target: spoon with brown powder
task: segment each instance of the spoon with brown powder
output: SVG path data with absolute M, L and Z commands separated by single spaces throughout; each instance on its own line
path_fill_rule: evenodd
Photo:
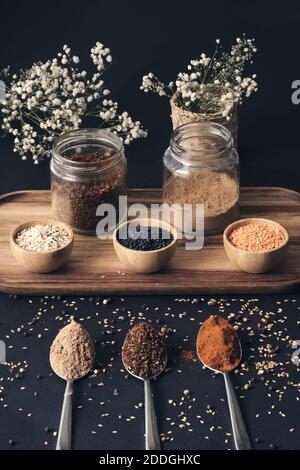
M 72 409 L 73 387 L 73 382 L 85 376 L 91 369 L 93 365 L 95 357 L 95 352 L 93 342 L 88 332 L 71 317 L 71 322 L 61 330 L 53 341 L 50 351 L 50 364 L 53 370 L 56 374 L 67 382 L 64 397 L 62 409 L 58 436 L 56 450 L 71 450 L 72 426 Z
M 242 353 L 241 345 L 235 330 L 226 320 L 217 315 L 211 315 L 203 324 L 199 331 L 196 342 L 196 347 L 198 356 L 203 365 L 217 373 L 222 373 L 224 378 L 233 434 L 234 442 L 236 450 L 247 450 L 251 449 L 251 444 L 230 377 L 229 373 L 237 367 L 241 361 Z
M 152 397 L 150 380 L 156 377 L 164 371 L 167 361 L 167 354 L 165 345 L 162 337 L 151 325 L 145 322 L 141 322 L 136 325 L 127 333 L 122 350 L 122 358 L 124 366 L 129 373 L 135 377 L 144 381 L 145 407 L 145 444 L 146 450 L 160 450 L 160 441 L 154 404 L 153 397 Z

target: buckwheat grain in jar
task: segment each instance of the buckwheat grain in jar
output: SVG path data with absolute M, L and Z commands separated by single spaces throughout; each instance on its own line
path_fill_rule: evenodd
M 239 160 L 237 151 L 233 147 L 233 142 L 231 134 L 224 126 L 214 123 L 200 121 L 185 124 L 175 129 L 171 136 L 170 145 L 163 156 L 164 173 L 163 199 L 166 204 L 190 204 L 191 209 L 193 230 L 195 230 L 197 213 L 196 204 L 202 204 L 204 209 L 204 229 L 205 235 L 221 234 L 227 225 L 236 220 L 239 215 Z
M 78 233 L 92 235 L 96 235 L 96 227 L 101 218 L 96 215 L 97 208 L 102 204 L 112 204 L 116 210 L 116 223 L 119 216 L 119 196 L 126 195 L 126 170 L 127 164 L 123 144 L 120 138 L 108 131 L 96 129 L 78 129 L 64 134 L 57 139 L 53 147 L 50 167 L 51 171 L 51 200 L 53 217 L 70 225 Z

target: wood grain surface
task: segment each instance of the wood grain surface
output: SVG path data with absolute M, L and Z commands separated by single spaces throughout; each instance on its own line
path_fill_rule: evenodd
M 0 288 L 1 292 L 36 295 L 81 294 L 107 295 L 118 294 L 209 294 L 275 293 L 295 291 L 300 288 L 300 194 L 284 188 L 270 187 L 247 187 L 241 189 L 241 217 L 265 217 L 277 221 L 286 227 L 290 236 L 290 244 L 286 260 L 275 270 L 265 274 L 249 274 L 241 272 L 230 263 L 225 253 L 222 242 L 222 236 L 206 237 L 204 248 L 200 251 L 186 251 L 180 244 L 175 256 L 166 270 L 152 274 L 138 274 L 124 270 L 114 252 L 112 240 L 100 240 L 95 237 L 75 235 L 74 248 L 71 259 L 66 266 L 56 272 L 48 274 L 33 274 L 25 271 L 12 256 L 9 244 L 9 233 L 17 225 L 30 219 L 50 216 L 50 191 L 23 191 L 6 194 L 0 197 Z M 148 204 L 161 201 L 161 189 L 133 189 L 129 191 L 129 202 L 142 202 Z

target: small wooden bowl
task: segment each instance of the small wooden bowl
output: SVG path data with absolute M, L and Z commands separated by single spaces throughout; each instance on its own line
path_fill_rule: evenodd
M 250 273 L 264 273 L 270 271 L 279 265 L 285 256 L 287 250 L 289 238 L 287 230 L 280 224 L 271 220 L 262 218 L 245 218 L 237 221 L 229 225 L 225 230 L 223 236 L 224 247 L 227 255 L 230 260 L 243 271 Z M 229 241 L 229 235 L 233 229 L 250 223 L 253 224 L 258 224 L 258 223 L 270 226 L 280 230 L 285 236 L 285 242 L 279 247 L 274 249 L 261 251 L 248 251 L 235 246 Z
M 117 236 L 119 230 L 131 221 L 128 221 L 119 225 L 115 230 L 113 236 L 114 249 L 119 259 L 126 268 L 139 273 L 151 273 L 159 271 L 165 267 L 174 255 L 177 247 L 178 235 L 174 227 L 167 223 L 159 220 L 145 218 L 147 219 L 134 219 L 142 225 L 149 226 L 160 227 L 172 233 L 173 239 L 171 243 L 165 247 L 157 250 L 145 251 L 140 251 L 128 248 L 124 246 L 118 241 Z
M 10 234 L 10 244 L 11 250 L 16 260 L 28 271 L 36 273 L 49 273 L 58 269 L 64 265 L 70 258 L 72 251 L 74 239 L 74 235 L 72 229 L 67 225 L 59 221 L 51 219 L 41 219 L 39 220 L 32 220 L 24 223 L 16 227 Z M 19 246 L 15 241 L 16 235 L 22 230 L 39 224 L 52 225 L 60 227 L 66 231 L 70 239 L 66 245 L 60 248 L 50 251 L 40 252 L 27 250 Z

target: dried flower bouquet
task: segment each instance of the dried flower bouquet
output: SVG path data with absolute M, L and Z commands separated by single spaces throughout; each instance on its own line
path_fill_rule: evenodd
M 237 38 L 235 43 L 228 52 L 224 52 L 219 39 L 216 40 L 214 53 L 210 58 L 203 52 L 198 59 L 191 60 L 187 67 L 187 72 L 179 72 L 175 82 L 162 83 L 152 72 L 143 77 L 141 88 L 144 92 L 153 92 L 169 98 L 171 103 L 173 126 L 175 128 L 184 123 L 199 120 L 208 120 L 222 123 L 234 133 L 237 129 L 237 117 L 236 113 L 237 105 L 242 103 L 243 97 L 249 97 L 257 88 L 256 75 L 244 76 L 245 68 L 247 64 L 251 63 L 256 50 L 254 39 L 249 39 L 244 36 L 241 38 Z
M 0 105 L 0 126 L 4 135 L 9 134 L 13 136 L 14 151 L 26 160 L 30 155 L 35 164 L 51 154 L 52 144 L 56 137 L 68 131 L 81 127 L 88 117 L 99 119 L 99 126 L 121 136 L 125 144 L 129 144 L 132 140 L 146 136 L 147 132 L 143 129 L 140 122 L 132 119 L 127 112 L 120 113 L 118 109 L 118 103 L 110 98 L 110 90 L 104 86 L 103 74 L 112 61 L 111 51 L 98 41 L 89 53 L 96 70 L 90 77 L 86 71 L 79 68 L 80 57 L 73 55 L 70 48 L 66 44 L 55 58 L 44 63 L 40 62 L 34 63 L 30 68 L 19 71 L 11 76 L 9 67 L 2 70 L 0 76 L 6 83 L 6 90 L 5 99 Z

